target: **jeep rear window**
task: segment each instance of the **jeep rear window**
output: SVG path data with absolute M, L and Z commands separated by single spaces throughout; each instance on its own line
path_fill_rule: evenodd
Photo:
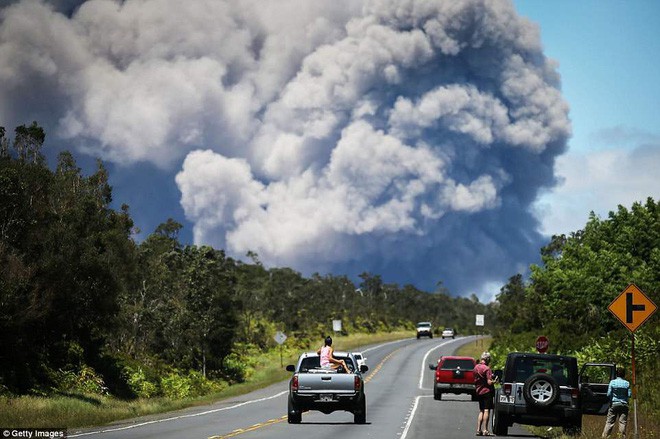
M 443 369 L 455 369 L 459 368 L 463 370 L 473 370 L 475 366 L 474 362 L 468 359 L 447 359 L 442 362 L 441 367 Z
M 568 361 L 556 359 L 549 360 L 537 358 L 530 358 L 520 357 L 515 359 L 514 368 L 516 382 L 524 382 L 532 375 L 538 373 L 544 373 L 553 377 L 559 385 L 569 385 L 576 382 L 576 377 L 573 377 L 571 371 L 573 370 Z

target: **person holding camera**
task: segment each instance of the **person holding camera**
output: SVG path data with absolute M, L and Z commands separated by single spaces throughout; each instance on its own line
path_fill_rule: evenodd
M 475 391 L 479 404 L 479 413 L 477 421 L 477 427 L 476 436 L 495 436 L 488 429 L 490 412 L 494 407 L 494 385 L 498 377 L 494 377 L 489 366 L 491 359 L 491 355 L 487 352 L 483 352 L 480 358 L 480 362 L 475 367 L 473 371 L 475 383 Z

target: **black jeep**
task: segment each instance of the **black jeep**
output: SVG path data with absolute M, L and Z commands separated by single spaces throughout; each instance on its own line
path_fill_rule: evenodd
M 615 377 L 615 364 L 588 363 L 583 366 L 579 374 L 576 357 L 546 354 L 524 353 L 510 353 L 507 357 L 504 371 L 494 371 L 500 377 L 501 387 L 496 390 L 492 420 L 494 433 L 498 436 L 507 436 L 509 427 L 514 423 L 541 426 L 561 426 L 567 434 L 579 434 L 582 428 L 582 414 L 605 415 L 608 408 L 607 388 L 610 380 Z

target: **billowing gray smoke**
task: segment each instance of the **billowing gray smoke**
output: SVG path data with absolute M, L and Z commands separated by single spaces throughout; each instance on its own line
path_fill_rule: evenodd
M 38 1 L 24 0 L 3 9 L 0 31 L 0 118 L 7 126 L 12 119 L 35 114 L 53 121 L 59 137 L 84 146 L 84 150 L 119 164 L 152 163 L 176 177 L 187 219 L 194 224 L 194 241 L 221 247 L 239 258 L 252 249 L 267 265 L 290 266 L 302 271 L 354 275 L 365 270 L 382 275 L 385 280 L 431 289 L 441 280 L 456 294 L 469 294 L 522 270 L 537 257 L 542 240 L 529 207 L 541 190 L 554 185 L 553 162 L 564 150 L 571 129 L 554 64 L 543 55 L 537 27 L 517 15 L 510 2 L 479 0 L 449 1 L 395 0 L 312 2 L 300 0 L 265 1 L 91 0 L 77 8 L 64 1 L 59 11 Z M 30 94 L 38 92 L 47 106 Z

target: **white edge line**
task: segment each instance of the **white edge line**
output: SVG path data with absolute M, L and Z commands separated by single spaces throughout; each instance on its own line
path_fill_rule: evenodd
M 268 400 L 273 399 L 288 393 L 288 390 L 286 390 L 271 396 L 262 398 L 256 400 L 252 400 L 237 404 L 232 406 L 215 409 L 202 412 L 184 415 L 145 422 L 122 427 L 101 430 L 76 434 L 69 434 L 68 437 L 75 437 L 91 435 L 126 430 L 153 424 L 171 421 L 181 419 L 201 416 L 228 410 L 254 403 L 261 402 Z
M 406 425 L 402 433 L 401 434 L 400 439 L 405 439 L 407 435 L 411 425 L 417 409 L 420 398 L 426 398 L 431 396 L 429 395 L 420 395 L 415 398 L 415 401 L 412 410 L 408 419 L 406 423 Z
M 412 410 L 409 416 L 404 429 L 399 439 L 404 439 L 406 438 L 416 412 L 419 402 L 420 398 L 430 397 L 430 395 L 418 395 L 415 399 Z M 428 357 L 432 351 L 440 347 L 453 342 L 461 339 L 461 338 L 452 340 L 445 342 L 439 344 L 429 350 L 426 354 L 422 363 L 422 367 L 420 379 L 419 388 L 422 389 L 422 382 L 424 374 L 426 362 Z

